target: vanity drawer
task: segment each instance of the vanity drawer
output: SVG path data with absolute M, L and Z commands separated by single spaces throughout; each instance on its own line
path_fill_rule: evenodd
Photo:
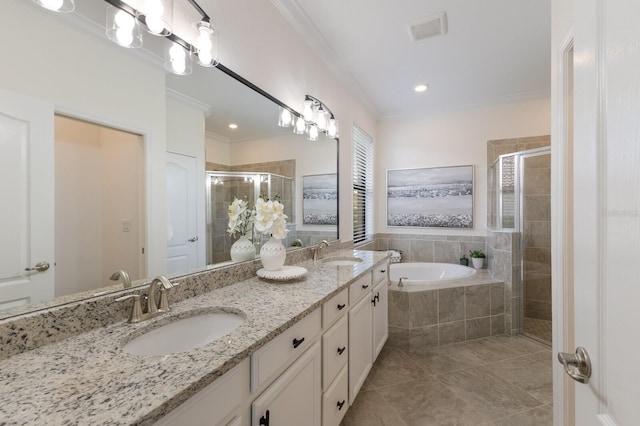
M 348 368 L 346 365 L 339 374 L 335 381 L 323 396 L 323 407 L 322 426 L 338 426 L 344 417 L 349 406 L 348 395 Z
M 350 305 L 353 305 L 365 295 L 371 293 L 371 280 L 372 276 L 369 272 L 362 277 L 358 279 L 350 285 L 349 290 L 349 299 Z
M 349 354 L 348 345 L 348 316 L 343 316 L 331 329 L 324 334 L 322 339 L 323 347 L 323 391 L 326 391 L 335 378 L 338 373 L 347 363 Z
M 349 296 L 348 289 L 345 288 L 340 292 L 334 296 L 328 301 L 323 304 L 323 329 L 325 329 L 329 326 L 341 315 L 342 315 L 348 311 Z
M 251 391 L 256 392 L 265 385 L 269 383 L 299 356 L 303 354 L 306 350 L 314 341 L 321 331 L 321 309 L 319 308 L 292 326 L 266 345 L 260 349 L 251 356 Z
M 383 280 L 386 280 L 388 276 L 387 273 L 389 266 L 388 261 L 384 263 L 379 265 L 375 267 L 372 271 L 372 282 L 374 286 L 376 284 Z

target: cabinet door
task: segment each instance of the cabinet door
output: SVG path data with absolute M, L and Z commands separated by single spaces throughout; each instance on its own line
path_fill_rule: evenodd
M 386 341 L 388 336 L 388 289 L 386 281 L 382 281 L 377 285 L 375 286 L 372 292 L 372 299 L 374 299 L 373 308 L 373 344 L 372 348 L 373 352 L 373 361 L 376 360 Z
M 302 355 L 271 385 L 252 403 L 252 426 L 267 425 L 299 425 L 320 426 L 321 416 L 321 356 L 320 343 L 316 342 Z
M 349 311 L 349 403 L 352 404 L 356 396 L 363 384 L 372 366 L 372 310 L 371 293 L 362 299 Z

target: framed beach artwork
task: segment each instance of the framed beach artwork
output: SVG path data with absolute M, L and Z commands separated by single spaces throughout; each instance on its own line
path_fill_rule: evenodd
M 387 170 L 387 226 L 437 228 L 451 228 L 468 229 L 473 228 L 473 196 L 474 170 L 473 165 L 463 166 L 393 170 Z
M 303 176 L 303 225 L 337 225 L 338 197 L 337 174 L 324 174 Z

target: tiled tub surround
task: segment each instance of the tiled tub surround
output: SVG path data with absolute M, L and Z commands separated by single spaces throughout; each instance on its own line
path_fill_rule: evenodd
M 394 283 L 389 289 L 389 337 L 387 345 L 405 350 L 412 350 L 426 346 L 434 346 L 505 334 L 504 307 L 504 283 L 491 279 L 487 271 L 479 271 L 474 277 L 463 280 L 456 286 L 448 283 L 446 288 L 427 290 L 422 289 L 417 286 L 406 286 L 399 288 Z
M 388 250 L 393 249 L 402 251 L 402 262 L 423 262 L 452 263 L 459 264 L 459 259 L 465 254 L 468 258 L 470 250 L 483 250 L 486 254 L 486 237 L 482 236 L 450 235 L 427 235 L 405 234 L 376 234 L 373 245 L 375 250 Z M 492 263 L 489 255 L 485 263 L 485 268 Z
M 353 267 L 332 267 L 311 259 L 299 264 L 310 270 L 306 277 L 298 281 L 282 284 L 266 282 L 256 277 L 174 304 L 170 313 L 136 325 L 127 324 L 123 321 L 17 355 L 0 362 L 0 421 L 3 425 L 70 424 L 110 425 L 123 424 L 151 424 L 229 370 L 297 321 L 311 312 L 374 265 L 387 261 L 382 253 L 349 250 L 338 254 L 359 256 L 364 261 Z M 246 322 L 224 338 L 203 347 L 182 353 L 156 357 L 139 357 L 123 353 L 120 348 L 130 334 L 141 328 L 163 323 L 175 318 L 213 309 L 224 309 L 243 312 Z

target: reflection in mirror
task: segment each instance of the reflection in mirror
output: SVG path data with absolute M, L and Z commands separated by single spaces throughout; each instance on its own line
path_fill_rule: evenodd
M 160 273 L 167 260 L 154 258 L 150 253 L 157 253 L 159 244 L 166 246 L 165 230 L 154 225 L 153 212 L 165 208 L 159 205 L 149 206 L 144 203 L 163 178 L 157 175 L 165 154 L 158 149 L 165 138 L 166 126 L 158 117 L 170 116 L 167 90 L 210 106 L 210 114 L 204 118 L 206 137 L 195 154 L 201 162 L 200 179 L 206 180 L 205 171 L 241 171 L 269 173 L 291 179 L 291 229 L 304 246 L 320 239 L 334 240 L 338 237 L 336 225 L 303 223 L 303 176 L 337 173 L 337 141 L 326 138 L 312 142 L 286 128 L 277 127 L 280 104 L 218 69 L 194 67 L 192 76 L 177 76 L 166 73 L 163 67 L 163 39 L 147 37 L 143 48 L 137 52 L 116 46 L 104 36 L 106 3 L 102 0 L 76 1 L 76 12 L 64 16 L 46 11 L 30 2 L 9 0 L 0 2 L 0 14 L 15 18 L 0 29 L 5 39 L 22 37 L 22 45 L 6 46 L 7 55 L 18 57 L 26 49 L 31 55 L 0 72 L 0 88 L 49 102 L 59 115 L 56 120 L 66 120 L 84 124 L 94 120 L 110 127 L 90 131 L 104 135 L 116 128 L 139 133 L 129 136 L 136 141 L 138 160 L 132 154 L 118 155 L 116 165 L 108 166 L 106 171 L 125 176 L 137 198 L 103 203 L 103 208 L 90 210 L 89 195 L 78 195 L 83 201 L 75 206 L 54 185 L 53 178 L 40 179 L 40 184 L 49 181 L 57 206 L 68 210 L 56 214 L 67 223 L 54 237 L 53 220 L 47 230 L 57 251 L 55 257 L 24 256 L 31 267 L 41 260 L 48 260 L 51 266 L 48 274 L 57 278 L 36 305 L 14 307 L 24 302 L 6 303 L 13 309 L 0 310 L 0 318 L 123 289 L 123 284 L 108 280 L 116 270 L 126 270 L 136 286 L 144 283 L 146 277 Z M 73 167 L 66 167 L 66 180 L 82 183 L 89 192 L 98 176 L 97 165 L 90 178 L 70 175 L 75 168 L 90 171 L 90 157 L 80 154 Z M 95 218 L 113 209 L 112 229 L 73 220 L 76 214 Z M 85 270 L 82 274 L 71 268 L 64 271 L 64 250 L 71 250 L 71 242 L 86 242 L 76 246 L 78 258 L 74 261 Z M 226 233 L 222 242 L 211 240 L 203 233 L 198 239 L 226 256 L 232 240 Z M 228 199 L 215 205 L 217 214 L 222 212 L 216 223 L 225 229 L 227 221 L 224 215 L 234 194 L 229 190 Z M 100 249 L 86 250 L 100 232 L 105 240 L 114 237 L 115 241 Z M 21 282 L 35 283 L 47 273 L 20 274 Z M 0 187 L 0 196 L 7 201 L 13 193 L 10 180 Z M 183 141 L 178 137 L 170 149 L 167 135 L 167 150 L 174 151 Z M 42 79 L 42 63 L 47 63 L 49 74 Z M 227 257 L 211 257 L 210 262 L 226 261 Z M 15 244 L 2 252 L 19 252 Z M 56 134 L 63 131 L 62 124 L 54 124 Z M 282 166 L 291 162 L 295 166 L 286 171 Z M 16 301 L 16 296 L 7 293 L 5 299 Z M 55 295 L 67 294 L 66 298 L 51 300 Z M 209 263 L 203 255 L 201 270 Z M 236 129 L 228 128 L 231 121 L 238 125 Z M 31 22 L 28 31 L 21 22 Z M 99 256 L 112 257 L 101 261 Z

